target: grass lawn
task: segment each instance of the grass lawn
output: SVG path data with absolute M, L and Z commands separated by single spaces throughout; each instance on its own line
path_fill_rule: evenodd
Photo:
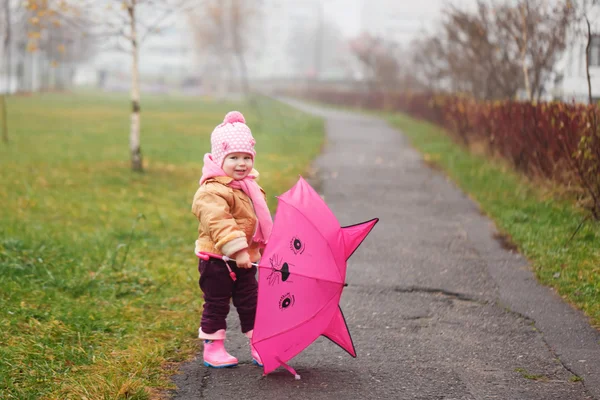
M 129 103 L 126 95 L 79 93 L 67 95 L 54 94 L 8 98 L 8 108 L 11 145 L 0 144 L 0 341 L 0 391 L 3 399 L 91 399 L 108 398 L 147 399 L 156 391 L 169 386 L 168 372 L 170 363 L 184 360 L 197 350 L 197 329 L 202 308 L 193 246 L 198 226 L 189 208 L 201 174 L 202 156 L 210 150 L 210 133 L 230 109 L 242 110 L 257 140 L 257 167 L 274 212 L 276 196 L 289 188 L 321 149 L 324 131 L 323 122 L 266 99 L 259 99 L 257 109 L 242 103 L 224 103 L 187 97 L 145 96 L 142 100 L 142 150 L 145 162 L 145 174 L 130 172 L 128 151 Z
M 592 324 L 600 329 L 600 223 L 587 222 L 571 242 L 567 242 L 586 214 L 566 201 L 557 200 L 508 168 L 485 158 L 471 154 L 453 142 L 440 127 L 399 114 L 386 114 L 390 123 L 400 129 L 423 154 L 426 160 L 437 165 L 446 172 L 453 181 L 480 204 L 482 210 L 492 218 L 501 232 L 509 236 L 519 249 L 530 261 L 539 280 L 546 285 L 553 287 L 568 301 L 584 311 L 591 319 Z

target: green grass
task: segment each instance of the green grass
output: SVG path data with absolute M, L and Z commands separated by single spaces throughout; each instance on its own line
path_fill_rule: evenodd
M 230 109 L 243 111 L 257 141 L 256 167 L 261 173 L 261 185 L 266 189 L 273 211 L 276 204 L 275 196 L 288 189 L 321 149 L 324 127 L 322 122 L 267 99 L 258 99 L 258 109 L 243 103 L 221 103 L 196 98 L 145 96 L 142 103 L 142 147 L 145 163 L 145 174 L 130 172 L 128 149 L 129 101 L 125 95 L 77 94 L 69 95 L 52 94 L 9 98 L 8 107 L 11 145 L 0 144 L 0 352 L 0 391 L 3 399 L 89 399 L 110 398 L 147 399 L 155 391 L 169 386 L 168 365 L 188 358 L 197 348 L 196 334 L 201 308 L 201 294 L 197 286 L 196 260 L 192 250 L 198 225 L 189 209 L 201 172 L 203 154 L 210 150 L 210 133 Z
M 399 128 L 424 155 L 425 160 L 438 166 L 447 173 L 454 182 L 479 203 L 481 209 L 495 221 L 499 230 L 510 238 L 530 261 L 538 278 L 542 283 L 555 288 L 568 301 L 584 311 L 596 327 L 600 327 L 600 223 L 586 223 L 570 243 L 566 243 L 585 216 L 584 212 L 565 200 L 558 200 L 509 168 L 501 164 L 470 153 L 453 142 L 440 127 L 399 114 L 388 115 L 389 122 Z
M 538 375 L 529 373 L 526 369 L 522 368 L 516 368 L 515 371 L 516 372 L 520 373 L 523 378 L 531 380 L 540 381 L 548 381 L 549 379 L 547 376 L 543 375 Z

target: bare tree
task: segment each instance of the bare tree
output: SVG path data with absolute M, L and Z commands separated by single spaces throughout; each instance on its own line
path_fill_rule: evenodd
M 494 11 L 482 1 L 478 1 L 476 11 L 468 11 L 451 6 L 446 9 L 438 31 L 429 38 L 422 40 L 424 54 L 415 56 L 415 67 L 427 71 L 427 75 L 434 78 L 445 86 L 446 90 L 469 93 L 478 98 L 486 99 L 509 98 L 515 96 L 522 82 L 519 78 L 520 65 L 515 57 L 515 48 L 506 45 L 496 23 Z
M 11 16 L 11 5 L 10 0 L 4 0 L 2 6 L 2 11 L 4 19 L 3 45 L 2 51 L 5 56 L 6 63 L 5 66 L 5 74 L 6 78 L 5 83 L 5 93 L 0 94 L 0 99 L 1 103 L 0 107 L 0 111 L 2 122 L 2 139 L 4 143 L 9 143 L 8 123 L 7 119 L 6 98 L 10 92 L 12 83 L 11 70 L 11 23 L 12 25 Z
M 519 56 L 527 98 L 531 101 L 534 97 L 539 100 L 544 91 L 545 86 L 553 72 L 558 61 L 566 47 L 568 38 L 568 32 L 575 18 L 575 8 L 570 0 L 560 0 L 556 2 L 550 2 L 543 0 L 518 0 L 517 4 L 507 3 L 495 7 L 496 21 L 502 33 L 506 46 L 510 46 L 509 40 L 513 41 L 512 45 L 518 48 Z
M 11 72 L 11 59 L 12 27 L 11 8 L 12 10 L 11 0 L 3 0 L 2 7 L 2 15 L 4 24 L 3 39 L 3 49 L 2 51 L 5 57 L 6 65 L 5 63 L 6 85 L 7 91 L 9 91 Z
M 351 50 L 363 65 L 367 81 L 372 89 L 383 90 L 381 89 L 392 90 L 397 88 L 400 80 L 400 76 L 399 47 L 394 43 L 388 42 L 381 38 L 375 37 L 368 34 L 364 34 L 351 41 Z
M 188 6 L 193 5 L 193 1 L 181 0 L 111 0 L 109 9 L 99 7 L 95 2 L 88 3 L 87 8 L 106 13 L 102 22 L 95 26 L 92 33 L 95 38 L 103 42 L 103 49 L 117 49 L 127 52 L 131 57 L 131 88 L 130 92 L 131 108 L 129 144 L 132 170 L 142 172 L 143 168 L 140 133 L 141 127 L 141 104 L 139 60 L 140 47 L 149 36 L 159 33 L 173 22 L 168 19 L 173 14 L 185 11 Z
M 532 91 L 529 76 L 529 70 L 527 62 L 527 52 L 530 40 L 529 34 L 529 29 L 530 12 L 529 1 L 525 1 L 518 6 L 521 25 L 521 29 L 520 52 L 525 87 L 527 98 L 530 102 L 532 99 Z
M 260 0 L 204 0 L 189 16 L 198 48 L 198 53 L 202 56 L 215 57 L 219 59 L 218 69 L 223 80 L 223 69 L 229 70 L 231 80 L 233 59 L 236 60 L 243 90 L 246 95 L 250 93 L 250 88 L 246 60 L 246 55 L 253 47 L 260 32 L 260 23 L 262 19 L 262 4 Z
M 131 44 L 132 70 L 131 102 L 132 108 L 130 134 L 130 148 L 131 166 L 134 171 L 143 171 L 143 163 L 141 150 L 140 131 L 141 120 L 140 93 L 139 60 L 139 48 L 137 22 L 137 13 L 138 0 L 130 0 L 124 2 L 127 13 L 129 26 L 129 32 L 122 33 L 127 36 Z
M 466 92 L 483 99 L 511 98 L 524 86 L 528 99 L 540 98 L 567 43 L 567 32 L 573 20 L 574 12 L 570 0 L 551 2 L 543 0 L 521 0 L 499 3 L 495 0 L 477 0 L 476 9 L 472 11 L 450 6 L 446 9 L 438 31 L 417 43 L 415 63 L 420 71 L 426 71 L 426 78 L 441 82 L 450 90 Z
M 440 38 L 434 35 L 429 36 L 426 35 L 413 41 L 410 46 L 409 68 L 414 71 L 414 79 L 424 88 L 430 91 L 440 92 L 448 90 L 451 86 L 449 82 L 450 78 L 447 67 L 447 63 L 440 55 L 445 54 Z
M 232 59 L 232 55 L 228 45 L 228 27 L 226 22 L 225 7 L 217 0 L 204 0 L 199 7 L 189 13 L 189 18 L 195 40 L 197 53 L 206 60 L 205 65 L 204 78 L 211 78 L 210 80 L 220 86 L 218 90 L 222 95 L 225 91 L 226 81 L 233 81 Z
M 245 56 L 249 49 L 251 44 L 252 35 L 250 35 L 251 29 L 255 29 L 259 26 L 257 23 L 260 19 L 261 12 L 260 1 L 256 0 L 230 0 L 230 25 L 233 51 L 238 61 L 239 65 L 243 88 L 246 95 L 250 94 L 250 88 L 248 80 L 248 74 L 246 65 Z

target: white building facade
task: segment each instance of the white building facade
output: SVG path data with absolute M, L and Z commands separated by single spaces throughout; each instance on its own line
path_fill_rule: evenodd
M 323 19 L 322 0 L 263 0 L 262 23 L 260 38 L 254 46 L 255 50 L 250 52 L 248 57 L 249 73 L 255 79 L 278 78 L 291 78 L 303 73 L 303 71 L 299 71 L 289 53 L 293 47 L 294 33 L 299 27 L 317 33 L 318 25 Z M 308 58 L 314 58 L 314 54 L 303 54 Z
M 549 82 L 547 86 L 550 89 L 545 97 L 548 100 L 558 100 L 568 102 L 589 103 L 588 82 L 586 68 L 587 27 L 584 21 L 578 28 L 580 32 L 576 35 L 571 34 L 567 42 L 567 47 L 555 70 L 553 82 Z M 592 102 L 600 102 L 600 6 L 594 6 L 588 13 L 592 35 L 589 57 L 589 67 L 592 98 Z
M 586 49 L 588 40 L 587 35 L 580 35 L 571 41 L 564 55 L 559 72 L 559 77 L 556 81 L 553 93 L 553 97 L 567 102 L 575 101 L 585 103 L 589 103 L 589 98 L 588 81 L 586 67 Z M 589 68 L 592 98 L 592 102 L 600 102 L 600 7 L 596 7 L 590 14 L 592 37 L 590 44 L 589 57 Z

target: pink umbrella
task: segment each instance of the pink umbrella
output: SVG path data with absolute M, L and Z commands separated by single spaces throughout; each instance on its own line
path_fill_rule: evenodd
M 349 353 L 352 357 L 356 357 L 355 349 L 339 303 L 345 283 L 347 260 L 379 220 L 375 219 L 359 224 L 342 228 L 333 213 L 319 195 L 304 179 L 300 179 L 289 191 L 278 197 L 278 206 L 271 236 L 259 265 L 259 283 L 257 313 L 252 342 L 261 357 L 265 375 L 282 365 L 299 379 L 299 375 L 286 363 L 315 341 L 321 335 L 325 336 Z

